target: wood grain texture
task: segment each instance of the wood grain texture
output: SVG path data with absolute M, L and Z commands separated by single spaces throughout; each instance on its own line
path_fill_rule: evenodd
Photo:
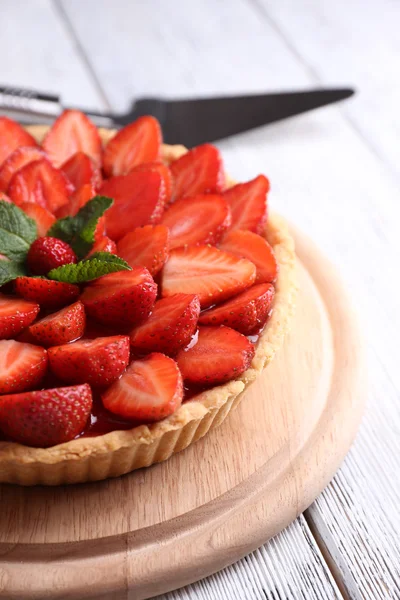
M 283 350 L 247 392 L 244 400 L 223 424 L 197 443 L 163 463 L 114 481 L 50 490 L 38 488 L 24 489 L 1 485 L 1 543 L 3 586 L 4 598 L 84 598 L 107 592 L 122 600 L 132 595 L 137 600 L 184 585 L 230 564 L 278 533 L 308 506 L 333 476 L 354 437 L 363 407 L 361 350 L 358 330 L 348 301 L 329 263 L 319 255 L 314 244 L 296 232 L 301 292 L 294 325 Z

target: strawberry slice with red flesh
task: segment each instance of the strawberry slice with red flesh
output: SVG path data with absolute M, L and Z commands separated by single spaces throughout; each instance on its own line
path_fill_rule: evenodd
M 158 172 L 148 171 L 144 172 L 133 172 L 124 176 L 113 177 L 103 183 L 99 193 L 114 199 L 114 203 L 107 211 L 105 217 L 107 234 L 116 241 L 135 228 L 150 224 L 157 224 L 161 219 L 165 203 L 165 190 L 163 180 Z
M 114 199 L 114 203 L 107 211 L 105 217 L 107 234 L 116 241 L 135 228 L 150 224 L 157 224 L 161 219 L 165 203 L 165 189 L 163 181 L 158 172 L 148 171 L 144 172 L 133 172 L 124 176 L 113 177 L 103 183 L 99 193 Z
M 80 291 L 78 286 L 72 284 L 33 277 L 24 276 L 16 278 L 14 285 L 16 294 L 28 300 L 38 303 L 41 307 L 48 308 L 59 308 L 77 300 Z
M 177 248 L 171 251 L 170 256 L 163 269 L 161 288 L 164 297 L 180 292 L 188 294 L 196 294 L 200 297 L 201 307 L 205 308 L 229 298 L 239 293 L 253 284 L 256 276 L 256 267 L 246 259 L 241 259 L 229 253 L 224 252 L 211 246 L 200 245 Z
M 220 249 L 234 254 L 239 257 L 246 258 L 255 264 L 257 270 L 256 279 L 256 283 L 272 283 L 276 281 L 278 270 L 278 266 L 273 249 L 264 237 L 249 231 L 237 230 L 229 232 L 225 237 L 220 245 Z
M 44 448 L 67 442 L 73 439 L 83 431 L 88 420 L 92 407 L 92 394 L 89 384 L 84 385 L 58 388 L 8 395 L 0 397 L 0 429 L 9 437 L 15 441 L 28 446 Z
M 137 228 L 120 239 L 117 245 L 117 254 L 127 262 L 131 267 L 140 266 L 146 267 L 153 276 L 157 274 L 162 268 L 168 258 L 169 250 L 169 229 L 163 225 L 159 225 L 153 226 L 149 225 Z
M 73 343 L 53 347 L 48 350 L 51 371 L 60 379 L 70 383 L 88 383 L 93 386 L 98 387 L 108 386 L 122 374 L 129 363 L 130 347 L 128 336 L 113 336 L 111 337 L 102 337 L 92 340 L 83 339 Z
M 24 391 L 35 387 L 41 382 L 47 370 L 48 359 L 46 350 L 38 346 L 18 342 L 14 340 L 2 340 L 0 343 L 0 394 L 5 394 Z
M 107 410 L 124 418 L 130 420 L 149 422 L 159 421 L 173 414 L 180 407 L 183 397 L 183 386 L 181 374 L 175 361 L 161 353 L 153 353 L 145 358 L 133 361 L 119 380 L 109 387 L 102 395 L 103 404 Z
M 77 110 L 65 110 L 56 120 L 43 140 L 42 146 L 54 166 L 59 168 L 77 152 L 82 152 L 89 156 L 98 168 L 101 164 L 102 146 L 100 137 L 97 128 L 86 115 Z
M 33 146 L 23 146 L 14 150 L 14 152 L 5 160 L 0 169 L 0 190 L 6 191 L 13 176 L 16 172 L 29 163 L 42 159 L 46 157 L 45 153 L 40 148 Z
M 198 322 L 204 325 L 225 325 L 234 329 L 245 335 L 250 335 L 260 330 L 264 325 L 270 312 L 275 292 L 274 287 L 270 284 L 257 284 L 246 290 L 240 294 L 218 306 L 202 313 Z
M 222 196 L 213 194 L 203 194 L 192 197 L 186 197 L 176 201 L 164 214 L 162 220 L 162 224 L 168 227 L 170 231 L 170 244 L 171 248 L 187 245 L 192 245 L 200 243 L 207 244 L 214 244 L 218 243 L 222 236 L 229 227 L 231 223 L 231 215 L 229 206 Z
M 29 331 L 33 338 L 44 347 L 56 346 L 77 340 L 84 334 L 86 321 L 84 307 L 79 301 L 68 306 L 53 314 L 47 316 L 30 326 Z
M 37 204 L 30 202 L 20 204 L 20 208 L 31 218 L 36 222 L 37 230 L 39 237 L 44 237 L 47 233 L 50 228 L 54 223 L 56 219 L 52 213 L 43 207 Z
M 12 154 L 14 150 L 21 146 L 38 146 L 36 140 L 16 122 L 6 117 L 0 117 L 0 165 Z
M 171 201 L 172 195 L 172 191 L 173 185 L 171 172 L 167 165 L 159 161 L 141 164 L 135 167 L 131 172 L 143 172 L 154 171 L 159 172 L 164 182 L 165 190 L 165 203 L 167 204 Z
M 232 219 L 231 230 L 248 230 L 259 234 L 263 232 L 267 219 L 267 194 L 270 188 L 269 180 L 263 175 L 259 176 L 248 182 L 235 185 L 224 193 L 224 197 L 230 206 L 232 214 Z
M 196 330 L 198 320 L 200 312 L 200 302 L 198 296 L 191 294 L 176 294 L 172 296 L 158 300 L 155 304 L 152 312 L 147 321 L 131 332 L 131 344 L 134 349 L 146 352 L 153 352 L 158 351 L 170 355 L 174 355 L 182 348 L 186 347 L 190 342 Z
M 106 236 L 100 236 L 93 246 L 92 249 L 88 254 L 88 257 L 98 252 L 107 252 L 113 254 L 117 254 L 117 245 L 113 240 Z
M 108 143 L 103 154 L 103 170 L 108 177 L 128 174 L 134 167 L 142 163 L 146 163 L 156 161 L 160 154 L 162 139 L 162 134 L 159 122 L 153 116 L 143 116 L 120 130 L 115 135 Z
M 8 297 L 0 294 L 0 339 L 5 339 L 16 336 L 33 322 L 41 309 L 37 303 L 14 297 Z
M 194 196 L 198 194 L 209 193 L 220 193 L 224 188 L 225 182 L 225 178 L 222 159 L 220 152 L 216 147 L 210 144 L 203 144 L 192 149 L 178 159 L 169 164 L 173 179 L 173 197 L 176 199 L 182 196 Z
M 29 163 L 15 173 L 10 182 L 8 189 L 8 193 L 13 202 L 18 206 L 28 202 L 35 203 L 54 213 L 62 206 L 68 203 L 69 194 L 72 192 L 72 186 L 63 173 L 53 167 L 47 159 L 42 159 Z
M 197 343 L 187 350 L 181 350 L 176 359 L 184 380 L 189 383 L 204 386 L 221 384 L 237 377 L 249 368 L 255 352 L 253 344 L 242 334 L 228 327 L 222 326 L 218 327 L 199 327 Z
M 10 203 L 11 201 L 11 200 L 8 195 L 7 196 L 4 192 L 0 192 L 0 200 Z
M 87 285 L 80 298 L 85 307 L 86 314 L 101 323 L 119 326 L 134 326 L 143 322 L 149 315 L 154 305 L 157 294 L 157 286 L 146 268 L 135 267 L 130 271 L 124 271 L 105 275 Z
M 91 184 L 96 190 L 101 186 L 102 180 L 100 170 L 91 158 L 83 152 L 79 151 L 70 157 L 61 167 L 61 169 L 68 179 L 71 182 L 75 189 L 79 189 L 86 184 Z

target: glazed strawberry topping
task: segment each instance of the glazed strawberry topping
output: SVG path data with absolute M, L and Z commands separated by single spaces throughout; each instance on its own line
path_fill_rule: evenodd
M 253 286 L 240 294 L 216 307 L 202 313 L 199 323 L 206 325 L 226 325 L 236 330 L 245 335 L 251 335 L 262 327 L 266 320 L 271 308 L 274 296 L 274 287 L 270 284 L 259 284 Z
M 0 339 L 4 339 L 11 338 L 16 336 L 33 322 L 39 313 L 40 308 L 39 304 L 31 301 L 0 295 Z
M 162 222 L 170 231 L 170 247 L 173 248 L 186 245 L 205 244 L 215 244 L 219 242 L 222 236 L 229 227 L 231 223 L 231 212 L 229 206 L 222 196 L 211 194 L 203 194 L 198 196 L 181 198 L 168 208 L 163 217 Z
M 134 267 L 133 270 L 106 275 L 87 285 L 80 298 L 88 315 L 101 323 L 118 326 L 134 326 L 146 320 L 152 310 L 157 294 L 157 286 L 147 269 L 142 267 Z
M 52 237 L 41 237 L 34 241 L 29 250 L 27 257 L 27 263 L 31 272 L 36 275 L 45 275 L 51 270 L 63 265 L 77 262 L 77 258 L 75 253 L 67 243 L 59 239 Z
M 68 441 L 86 432 L 90 436 L 169 418 L 186 398 L 194 399 L 199 390 L 235 379 L 250 367 L 255 352 L 254 337 L 261 332 L 272 310 L 278 266 L 274 251 L 263 235 L 267 217 L 268 179 L 262 175 L 226 190 L 222 158 L 217 148 L 209 143 L 198 146 L 172 162 L 163 160 L 161 128 L 154 117 L 143 117 L 117 132 L 103 148 L 98 131 L 84 114 L 70 109 L 57 119 L 40 146 L 18 123 L 0 117 L 0 427 L 0 438 L 43 448 Z
M 217 148 L 209 144 L 205 144 L 192 149 L 180 158 L 172 162 L 170 166 L 173 179 L 173 197 L 177 199 L 183 196 L 192 196 L 205 193 L 219 193 L 224 189 L 225 181 L 222 158 Z
M 42 380 L 47 370 L 47 354 L 46 350 L 38 346 L 18 342 L 14 340 L 0 340 L 0 394 L 5 394 L 13 392 L 19 392 L 31 389 L 38 385 Z
M 170 237 L 169 229 L 162 225 L 153 226 L 149 225 L 143 227 L 137 228 L 120 239 L 117 245 L 117 254 L 126 261 L 132 267 L 139 266 L 143 266 L 147 268 L 152 276 L 156 275 L 162 268 L 168 258 L 170 245 L 169 241 Z
M 38 145 L 35 139 L 16 122 L 6 117 L 0 117 L 0 164 L 3 164 L 6 159 L 13 153 L 13 151 L 22 146 L 36 146 Z
M 172 250 L 163 271 L 162 282 L 162 296 L 169 296 L 180 292 L 199 295 L 201 307 L 205 308 L 235 295 L 242 291 L 254 283 L 256 275 L 256 269 L 253 263 L 245 259 L 240 258 L 211 246 L 200 245 L 183 247 Z
M 65 110 L 61 116 L 56 120 L 43 141 L 43 148 L 54 166 L 59 168 L 75 154 L 78 152 L 83 152 L 91 158 L 96 166 L 100 166 L 101 162 L 101 140 L 97 129 L 87 116 L 77 110 Z
M 41 319 L 29 327 L 29 332 L 36 342 L 46 347 L 61 345 L 78 339 L 82 337 L 85 330 L 86 318 L 83 304 L 79 301 L 64 308 Z
M 108 143 L 104 151 L 103 160 L 103 168 L 106 176 L 125 175 L 138 165 L 157 160 L 159 157 L 162 139 L 162 135 L 160 126 L 158 122 L 154 117 L 148 116 L 144 116 L 120 130 Z
M 89 384 L 83 385 L 0 396 L 0 429 L 7 435 L 19 443 L 31 446 L 47 447 L 66 442 L 71 440 L 82 431 L 89 417 L 92 406 L 92 396 Z
M 70 383 L 82 383 L 86 382 L 94 386 L 108 386 L 123 373 L 128 364 L 130 351 L 129 338 L 125 336 L 111 336 L 92 340 L 82 340 L 72 343 L 50 348 L 48 352 L 51 371 L 60 379 Z
M 189 344 L 196 330 L 200 312 L 200 302 L 198 296 L 191 294 L 176 294 L 172 296 L 158 300 L 155 304 L 152 312 L 147 321 L 132 331 L 131 338 L 131 343 L 133 348 L 142 352 L 150 352 L 159 351 L 172 356 Z
M 199 385 L 213 385 L 223 383 L 238 376 L 249 368 L 255 351 L 252 343 L 243 335 L 228 327 L 222 326 L 218 327 L 199 327 L 197 343 L 189 349 L 181 350 L 177 357 L 177 362 L 185 381 Z
M 183 397 L 183 386 L 182 377 L 176 362 L 170 358 L 160 353 L 153 353 L 142 359 L 133 361 L 119 380 L 112 385 L 102 396 L 104 405 L 109 411 L 125 418 L 148 422 L 160 420 L 172 414 L 181 404 Z

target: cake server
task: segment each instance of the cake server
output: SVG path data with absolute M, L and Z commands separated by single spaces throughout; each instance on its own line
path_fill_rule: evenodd
M 131 104 L 130 110 L 123 114 L 109 112 L 103 113 L 82 109 L 98 126 L 119 128 L 128 124 L 143 115 L 153 115 L 160 121 L 165 141 L 170 144 L 180 143 L 190 147 L 209 141 L 218 140 L 315 109 L 350 97 L 355 91 L 349 88 L 331 88 L 261 94 L 257 95 L 227 96 L 193 99 L 171 99 L 149 98 L 139 99 Z M 24 123 L 51 123 L 66 108 L 57 95 L 13 87 L 0 86 L 0 114 L 12 117 Z

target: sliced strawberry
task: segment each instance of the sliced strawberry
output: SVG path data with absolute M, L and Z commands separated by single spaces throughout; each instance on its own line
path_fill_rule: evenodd
M 15 280 L 15 292 L 24 298 L 38 303 L 41 307 L 52 308 L 58 308 L 74 302 L 79 295 L 79 287 L 71 284 L 50 280 L 39 278 L 23 276 L 19 277 Z
M 204 325 L 225 325 L 234 329 L 245 335 L 250 335 L 259 330 L 265 323 L 270 312 L 275 290 L 271 284 L 257 284 L 216 307 L 202 313 L 198 322 Z
M 174 413 L 181 404 L 183 397 L 183 388 L 182 377 L 175 361 L 160 353 L 153 353 L 143 359 L 133 361 L 119 380 L 107 389 L 102 396 L 103 404 L 107 410 L 124 418 L 148 422 L 158 421 L 167 417 Z
M 58 346 L 79 339 L 84 333 L 86 321 L 84 307 L 79 301 L 68 306 L 53 314 L 47 316 L 30 326 L 29 330 L 35 341 L 40 343 L 43 347 Z
M 102 195 L 108 196 L 114 199 L 114 203 L 107 211 L 105 217 L 107 234 L 116 241 L 135 228 L 150 224 L 157 224 L 160 220 L 164 209 L 165 199 L 165 190 L 163 181 L 159 172 L 134 172 L 127 175 L 112 178 L 104 182 L 99 192 Z
M 93 246 L 91 251 L 89 252 L 88 257 L 98 252 L 107 252 L 113 254 L 117 254 L 117 246 L 115 242 L 106 236 L 100 236 Z
M 63 205 L 57 212 L 57 218 L 63 218 L 67 216 L 75 216 L 80 209 L 91 199 L 96 195 L 96 190 L 92 184 L 84 184 L 83 186 L 72 193 L 67 204 Z
M 16 336 L 33 322 L 39 312 L 40 308 L 38 304 L 33 302 L 14 297 L 8 297 L 0 294 L 0 339 L 4 339 Z
M 142 171 L 140 172 L 154 171 L 159 172 L 164 182 L 165 190 L 165 201 L 167 205 L 171 201 L 172 193 L 172 187 L 173 185 L 171 171 L 167 165 L 159 161 L 154 161 L 156 162 L 144 163 L 136 166 L 132 171 Z
M 85 289 L 80 298 L 85 306 L 86 314 L 101 323 L 113 325 L 130 326 L 138 325 L 148 317 L 153 307 L 157 293 L 157 286 L 146 268 L 135 267 L 130 271 L 123 271 L 103 276 L 89 284 Z
M 46 159 L 42 159 L 30 163 L 25 166 L 14 174 L 9 184 L 8 193 L 13 202 L 19 206 L 28 202 L 36 203 L 54 213 L 62 206 L 68 202 L 68 197 L 72 190 L 71 185 L 63 173 L 53 167 Z
M 240 259 L 231 254 L 210 246 L 201 245 L 177 248 L 171 251 L 170 256 L 165 265 L 162 276 L 162 296 L 168 296 L 180 292 L 188 294 L 198 294 L 203 309 L 235 295 L 252 285 L 256 275 L 256 269 L 252 262 L 245 259 Z
M 150 225 L 137 228 L 120 239 L 117 245 L 117 254 L 127 262 L 131 267 L 138 266 L 146 267 L 153 277 L 160 271 L 168 257 L 169 251 L 169 230 L 164 225 L 157 225 L 155 226 Z
M 23 147 L 16 148 L 12 154 L 5 160 L 0 169 L 0 190 L 6 191 L 13 176 L 17 171 L 26 165 L 34 161 L 40 160 L 46 157 L 45 153 L 39 148 L 35 146 L 21 146 Z
M 7 196 L 4 192 L 0 192 L 0 202 L 1 200 L 9 203 L 11 202 L 11 200 L 8 195 Z
M 45 236 L 50 228 L 54 223 L 56 219 L 52 213 L 45 208 L 37 204 L 30 202 L 20 204 L 20 208 L 31 218 L 36 222 L 37 228 L 38 236 L 41 237 Z
M 255 264 L 257 270 L 256 283 L 272 283 L 276 280 L 278 272 L 278 266 L 273 249 L 264 237 L 249 231 L 235 230 L 228 233 L 220 245 L 220 249 L 234 254 L 239 257 L 246 258 Z
M 263 175 L 259 176 L 248 182 L 236 185 L 225 192 L 224 196 L 230 206 L 232 214 L 232 222 L 231 229 L 249 230 L 259 234 L 263 232 L 267 218 L 267 194 L 270 188 L 269 180 Z
M 222 326 L 218 327 L 199 327 L 198 342 L 189 349 L 180 351 L 177 357 L 178 365 L 185 381 L 198 385 L 211 385 L 220 384 L 235 378 L 249 368 L 255 352 L 253 344 L 243 335 L 228 327 Z
M 46 372 L 48 359 L 46 350 L 38 346 L 18 342 L 14 340 L 2 340 L 0 343 L 0 394 L 5 394 L 13 392 L 19 392 L 33 388 L 38 385 L 43 378 Z
M 182 196 L 192 196 L 205 193 L 220 193 L 224 188 L 225 182 L 225 178 L 222 159 L 220 152 L 216 147 L 210 144 L 203 144 L 192 149 L 178 159 L 171 163 L 170 168 L 173 179 L 173 195 L 176 199 Z
M 222 196 L 213 194 L 203 194 L 192 197 L 186 197 L 176 201 L 164 214 L 162 220 L 162 224 L 168 227 L 170 231 L 170 242 L 171 248 L 187 245 L 202 243 L 216 244 L 231 224 L 231 215 L 229 206 Z
M 159 122 L 153 116 L 143 116 L 120 130 L 116 134 L 108 143 L 104 151 L 103 158 L 103 168 L 106 175 L 109 176 L 124 175 L 128 173 L 136 166 L 142 163 L 147 163 L 158 159 L 160 152 L 162 140 L 162 134 Z
M 92 396 L 90 386 L 86 384 L 80 386 L 57 388 L 23 393 L 4 396 L 0 398 L 0 428 L 4 433 L 15 441 L 25 445 L 44 448 L 70 441 L 83 431 L 90 414 L 92 406 Z
M 134 348 L 141 351 L 150 352 L 159 351 L 169 355 L 174 355 L 182 348 L 186 347 L 195 333 L 200 312 L 200 302 L 198 296 L 191 294 L 176 294 L 172 296 L 158 300 L 155 304 L 151 314 L 145 323 L 134 329 L 131 335 L 131 343 Z
M 0 164 L 2 164 L 12 153 L 15 149 L 21 146 L 36 146 L 38 145 L 35 139 L 16 122 L 6 117 L 2 116 L 0 119 Z
M 43 140 L 42 146 L 54 166 L 58 168 L 62 165 L 75 154 L 81 151 L 90 157 L 98 168 L 101 164 L 102 144 L 97 128 L 86 115 L 77 110 L 65 110 L 56 120 Z
M 86 184 L 91 184 L 96 190 L 101 186 L 102 180 L 100 170 L 91 158 L 83 152 L 79 151 L 70 157 L 61 167 L 61 169 L 75 188 L 75 189 L 79 189 Z
M 60 379 L 70 383 L 88 383 L 97 387 L 108 386 L 120 376 L 126 368 L 129 362 L 130 349 L 129 344 L 129 336 L 100 337 L 94 340 L 83 339 L 73 343 L 53 347 L 48 350 L 51 371 Z

